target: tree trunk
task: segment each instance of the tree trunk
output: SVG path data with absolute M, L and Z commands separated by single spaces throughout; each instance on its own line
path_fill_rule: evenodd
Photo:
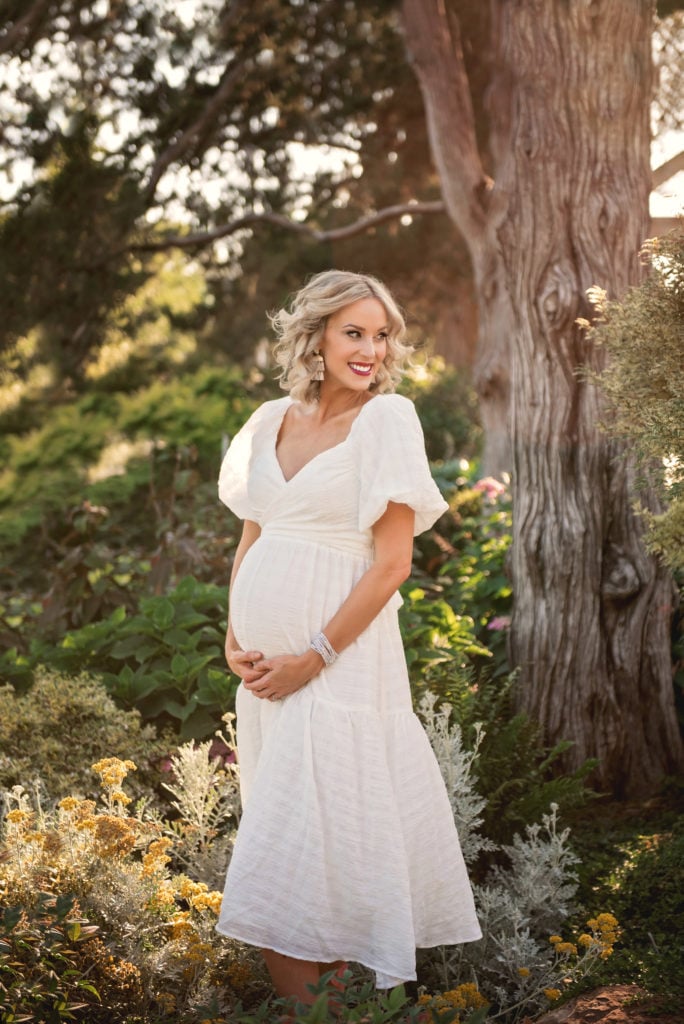
M 493 72 L 489 97 L 495 178 L 493 189 L 482 191 L 479 157 L 461 145 L 465 126 L 453 126 L 457 110 L 468 112 L 465 100 L 444 102 L 444 89 L 464 87 L 457 25 L 440 0 L 404 0 L 404 15 L 408 38 L 428 109 L 431 138 L 449 211 L 470 244 L 479 298 L 483 349 L 478 360 L 483 374 L 503 394 L 510 379 L 509 423 L 512 452 L 514 525 L 512 571 L 515 602 L 511 634 L 511 660 L 520 670 L 520 705 L 542 724 L 548 742 L 564 738 L 574 742 L 566 764 L 576 768 L 588 757 L 599 758 L 598 783 L 617 794 L 641 795 L 655 791 L 664 775 L 682 765 L 682 749 L 674 707 L 670 656 L 671 580 L 643 548 L 641 526 L 631 507 L 636 493 L 631 465 L 600 430 L 601 396 L 575 372 L 585 363 L 597 368 L 601 356 L 587 342 L 576 318 L 590 314 L 585 291 L 596 283 L 617 298 L 640 279 L 639 249 L 648 229 L 652 3 L 648 0 L 492 0 Z

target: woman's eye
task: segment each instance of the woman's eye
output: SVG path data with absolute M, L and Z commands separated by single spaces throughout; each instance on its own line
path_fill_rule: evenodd
M 354 330 L 350 330 L 346 332 L 349 337 L 355 338 L 360 337 L 360 333 Z

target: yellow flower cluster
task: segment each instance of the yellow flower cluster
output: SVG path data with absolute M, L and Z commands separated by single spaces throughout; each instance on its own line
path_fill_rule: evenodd
M 173 846 L 172 840 L 168 838 L 161 838 L 151 842 L 146 853 L 142 859 L 142 872 L 143 876 L 148 877 L 161 874 L 171 859 L 167 854 L 167 850 Z
M 92 831 L 95 839 L 96 850 L 99 856 L 105 859 L 119 859 L 128 855 L 136 845 L 137 837 L 137 831 L 135 819 L 122 818 L 117 816 L 101 814 L 92 820 L 92 826 L 88 824 Z
M 121 760 L 115 757 L 100 760 L 91 766 L 93 771 L 100 775 L 102 785 L 106 788 L 114 790 L 119 790 L 123 781 L 131 771 L 136 771 L 137 767 L 133 761 L 129 760 Z
M 253 979 L 253 973 L 249 964 L 243 961 L 238 960 L 234 960 L 227 965 L 224 972 L 225 978 L 234 991 L 239 993 L 246 988 Z
M 520 967 L 517 971 L 518 975 L 523 978 L 526 978 L 530 976 L 530 969 L 525 967 Z
M 490 1004 L 479 991 L 475 983 L 464 983 L 456 988 L 430 996 L 426 994 L 420 996 L 418 1000 L 419 1004 L 430 1008 L 436 1015 L 436 1019 L 440 1019 L 440 1015 L 447 1011 L 458 1010 L 471 1010 L 486 1007 Z
M 29 811 L 16 808 L 9 811 L 6 816 L 6 821 L 19 829 L 25 829 L 35 819 L 35 813 L 30 811 Z
M 618 939 L 619 935 L 619 927 L 617 919 L 611 913 L 602 913 L 596 918 L 590 919 L 587 923 L 588 927 L 592 930 L 593 934 L 592 938 L 599 943 L 601 947 L 601 951 L 600 955 L 602 959 L 607 959 L 613 952 L 615 943 Z
M 96 985 L 102 997 L 107 999 L 114 991 L 119 995 L 125 995 L 129 999 L 140 1000 L 143 996 L 142 974 L 139 968 L 128 960 L 116 958 L 110 954 L 107 948 L 98 936 L 88 941 L 84 949 L 90 963 L 90 968 L 96 980 Z
M 544 995 L 551 1001 L 555 1001 L 560 997 L 561 993 L 560 989 L 552 988 L 544 988 Z
M 549 940 L 554 946 L 555 952 L 560 955 L 577 955 L 577 946 L 572 943 L 563 941 L 562 937 L 556 935 L 552 935 Z
M 204 883 L 196 882 L 184 877 L 181 880 L 177 890 L 179 896 L 187 901 L 192 908 L 200 912 L 206 909 L 209 909 L 218 916 L 222 899 L 222 894 L 217 891 L 209 891 L 208 886 Z

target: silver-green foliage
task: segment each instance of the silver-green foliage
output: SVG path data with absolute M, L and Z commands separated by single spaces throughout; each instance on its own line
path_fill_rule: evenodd
M 457 947 L 442 947 L 428 954 L 445 991 L 475 979 L 484 995 L 496 1001 L 498 1011 L 512 1021 L 520 1015 L 549 1005 L 543 989 L 563 989 L 563 979 L 578 972 L 568 957 L 560 956 L 548 937 L 559 930 L 572 911 L 578 881 L 573 868 L 578 859 L 568 845 L 569 829 L 558 829 L 558 805 L 552 804 L 549 813 L 543 815 L 541 824 L 527 824 L 523 835 L 516 835 L 510 845 L 500 847 L 478 833 L 486 801 L 477 792 L 473 770 L 483 732 L 477 728 L 474 748 L 466 749 L 459 724 L 450 721 L 451 709 L 447 704 L 436 709 L 434 695 L 425 694 L 418 708 L 442 772 L 452 806 L 466 863 L 473 868 L 481 851 L 500 852 L 503 862 L 491 868 L 483 884 L 473 886 L 483 939 Z M 579 971 L 586 972 L 586 957 Z
M 651 270 L 642 284 L 630 291 L 622 301 L 610 301 L 602 290 L 595 288 L 589 292 L 598 314 L 598 321 L 589 330 L 589 337 L 605 348 L 608 357 L 606 367 L 594 380 L 600 385 L 608 399 L 612 414 L 605 425 L 608 432 L 629 442 L 630 449 L 645 463 L 663 465 L 662 488 L 668 507 L 660 515 L 642 510 L 648 526 L 649 545 L 673 568 L 684 567 L 684 372 L 684 226 L 662 238 L 649 240 L 642 253 Z

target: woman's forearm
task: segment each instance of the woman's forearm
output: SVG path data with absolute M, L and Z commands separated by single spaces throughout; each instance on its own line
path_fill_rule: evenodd
M 339 654 L 359 637 L 372 622 L 408 575 L 403 569 L 374 564 L 364 574 L 331 620 L 324 626 L 323 631 L 334 650 Z

